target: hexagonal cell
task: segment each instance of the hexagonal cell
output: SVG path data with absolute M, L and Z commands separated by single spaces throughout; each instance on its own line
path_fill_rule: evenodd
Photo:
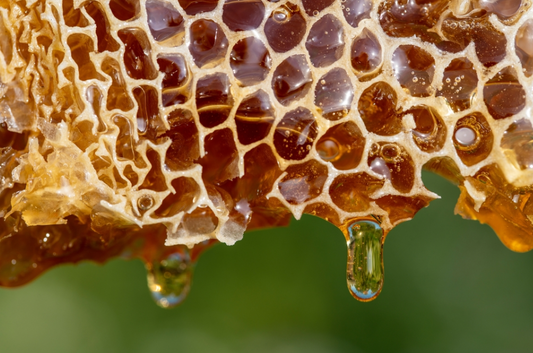
M 392 186 L 400 192 L 407 193 L 411 190 L 414 184 L 415 173 L 414 162 L 405 148 L 397 143 L 385 142 L 378 142 L 371 146 L 368 158 L 368 164 L 371 170 L 385 178 L 391 180 Z
M 275 111 L 270 102 L 268 94 L 261 90 L 243 98 L 235 114 L 235 120 L 239 142 L 242 144 L 247 145 L 261 140 L 267 136 L 275 120 Z
M 196 105 L 201 124 L 206 127 L 211 128 L 216 126 L 224 122 L 228 118 L 234 103 L 230 88 L 230 82 L 228 76 L 222 73 L 216 73 L 216 74 L 205 76 L 198 81 L 196 87 Z
M 487 121 L 481 113 L 477 112 L 459 119 L 455 127 L 453 135 L 453 141 L 457 154 L 465 165 L 470 166 L 477 164 L 487 158 L 492 149 L 493 141 L 493 134 Z
M 223 6 L 222 20 L 228 27 L 231 31 L 243 31 L 257 29 L 262 22 L 265 14 L 265 7 L 261 0 L 249 0 L 245 1 L 239 0 L 226 0 Z
M 447 134 L 447 130 L 444 122 L 438 113 L 430 107 L 424 106 L 415 106 L 404 113 L 403 115 L 412 114 L 414 120 L 416 125 L 415 129 L 412 130 L 413 139 L 416 145 L 424 152 L 431 153 L 441 150 L 446 141 Z
M 166 117 L 170 128 L 162 137 L 167 137 L 172 141 L 166 152 L 165 164 L 172 170 L 185 170 L 191 168 L 196 160 L 200 157 L 200 145 L 198 129 L 193 116 L 189 110 L 183 109 L 175 109 Z
M 204 140 L 205 155 L 196 162 L 202 166 L 202 177 L 205 183 L 217 184 L 237 177 L 239 174 L 238 168 L 239 154 L 235 145 L 233 133 L 230 129 L 226 128 L 214 132 L 206 136 Z
M 526 94 L 524 89 L 518 80 L 516 73 L 513 67 L 509 66 L 500 71 L 486 83 L 483 89 L 483 94 L 484 100 L 489 112 L 494 119 L 502 119 L 517 114 L 525 107 L 526 99 Z
M 402 129 L 402 124 L 401 115 L 398 114 L 396 109 L 397 101 L 396 93 L 388 83 L 380 81 L 373 84 L 364 91 L 361 96 L 358 103 L 358 111 L 368 131 L 380 135 L 388 136 L 398 134 Z
M 354 38 L 351 48 L 351 63 L 352 67 L 359 78 L 369 75 L 377 71 L 380 67 L 382 63 L 382 48 L 377 37 L 372 32 L 365 28 L 358 37 Z
M 118 19 L 122 21 L 127 21 L 131 20 L 135 18 L 139 15 L 140 11 L 140 2 L 137 0 L 109 0 L 109 6 L 114 16 Z
M 275 70 L 272 80 L 272 86 L 274 94 L 280 103 L 286 106 L 304 97 L 308 92 L 313 81 L 311 72 L 304 55 L 293 55 L 282 62 Z
M 146 9 L 148 20 L 148 25 L 153 38 L 158 42 L 165 45 L 174 46 L 178 46 L 182 44 L 185 36 L 185 26 L 183 17 L 176 8 L 169 3 L 156 0 L 150 0 L 146 2 Z
M 278 124 L 274 136 L 274 145 L 279 155 L 283 158 L 289 160 L 300 160 L 306 157 L 310 151 L 318 133 L 318 128 L 313 115 L 307 108 L 299 107 L 294 110 L 288 112 Z
M 249 37 L 240 40 L 235 44 L 230 54 L 230 63 L 234 76 L 239 80 L 239 84 L 243 86 L 248 86 L 257 84 L 261 82 L 265 79 L 269 72 L 272 64 L 270 55 L 266 47 L 260 39 L 253 37 Z
M 363 173 L 347 174 L 343 174 L 335 178 L 330 187 L 329 192 L 332 201 L 341 209 L 347 212 L 365 212 L 370 206 L 370 202 L 374 200 L 370 196 L 382 187 L 384 183 L 383 179 L 376 178 L 364 172 Z
M 344 69 L 338 68 L 334 68 L 319 79 L 315 91 L 315 104 L 324 118 L 334 121 L 344 118 L 350 111 L 354 95 L 353 90 L 353 86 L 349 77 Z
M 414 97 L 426 97 L 431 94 L 430 87 L 433 80 L 435 65 L 435 59 L 426 51 L 419 47 L 411 45 L 400 45 L 394 52 L 392 56 L 392 65 L 395 77 L 399 82 L 402 87 Z
M 228 47 L 228 40 L 221 27 L 216 23 L 210 20 L 201 19 L 194 22 L 190 27 L 190 39 L 189 50 L 193 58 L 196 65 L 201 68 L 209 68 L 217 66 L 224 60 Z
M 446 99 L 453 111 L 457 112 L 465 110 L 469 108 L 472 100 L 476 93 L 478 80 L 477 74 L 472 63 L 465 57 L 453 59 L 444 71 L 442 85 L 436 92 L 437 97 L 442 96 Z
M 331 162 L 336 169 L 341 170 L 348 170 L 356 168 L 360 163 L 363 153 L 365 145 L 365 139 L 360 130 L 354 122 L 348 120 L 348 122 L 336 125 L 330 128 L 317 142 L 316 149 L 321 159 L 327 162 Z
M 282 53 L 286 52 L 292 49 L 302 41 L 306 31 L 306 22 L 302 15 L 301 15 L 299 7 L 292 3 L 288 2 L 275 9 L 267 20 L 264 26 L 264 32 L 269 44 L 275 52 Z
M 310 160 L 310 161 L 300 164 L 289 166 L 285 171 L 287 174 L 278 184 L 279 189 L 284 198 L 291 204 L 300 204 L 315 198 L 321 194 L 323 187 L 328 175 L 328 170 L 326 166 L 314 160 Z
M 337 61 L 342 56 L 344 47 L 344 33 L 342 23 L 333 15 L 327 14 L 316 22 L 311 28 L 305 44 L 307 50 L 309 54 L 312 65 L 316 67 L 326 67 Z
M 162 103 L 164 107 L 185 103 L 189 99 L 191 78 L 189 72 L 186 62 L 183 56 L 179 54 L 163 54 L 158 56 L 157 61 L 159 67 L 159 71 L 163 74 L 161 85 L 161 89 Z

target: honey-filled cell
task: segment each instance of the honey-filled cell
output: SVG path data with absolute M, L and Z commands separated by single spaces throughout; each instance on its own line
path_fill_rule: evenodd
M 276 150 L 281 157 L 288 160 L 300 160 L 306 157 L 309 153 L 315 141 L 318 131 L 317 124 L 313 115 L 307 108 L 299 107 L 285 114 L 285 115 L 276 127 L 273 140 Z
M 337 170 L 348 170 L 356 168 L 359 164 L 361 160 L 365 146 L 365 139 L 360 130 L 354 122 L 348 120 L 348 122 L 336 125 L 328 130 L 317 142 L 316 149 L 320 157 L 326 162 L 330 162 Z
M 412 131 L 413 140 L 421 150 L 428 153 L 432 153 L 441 150 L 446 142 L 447 130 L 445 123 L 438 113 L 438 112 L 430 107 L 424 106 L 415 106 L 404 113 L 405 115 L 410 114 L 412 115 L 416 126 Z
M 370 206 L 370 202 L 374 200 L 371 198 L 372 194 L 378 190 L 383 186 L 384 182 L 383 180 L 372 176 L 366 173 L 357 173 L 355 174 L 343 174 L 337 177 L 332 183 L 329 190 L 329 193 L 332 200 L 339 208 L 347 212 L 365 212 Z
M 458 120 L 455 126 L 453 134 L 453 140 L 456 151 L 463 163 L 468 166 L 471 166 L 476 164 L 488 157 L 492 150 L 493 140 L 493 134 L 489 125 L 485 117 L 480 113 L 477 112 L 464 117 Z
M 396 143 L 384 142 L 373 143 L 370 149 L 368 157 L 368 164 L 371 170 L 380 175 L 384 179 L 389 179 L 393 187 L 400 192 L 405 193 L 410 192 L 414 184 L 415 178 L 415 165 L 412 158 L 404 147 Z
M 284 198 L 291 204 L 299 204 L 315 198 L 320 195 L 328 174 L 328 170 L 326 166 L 315 160 L 310 160 L 310 161 L 300 164 L 291 165 L 285 170 L 286 176 L 284 176 L 278 184 L 279 189 Z
M 268 42 L 271 47 L 275 52 L 282 53 L 286 52 L 292 49 L 302 41 L 306 31 L 306 22 L 300 11 L 299 7 L 291 2 L 287 2 L 274 10 L 266 21 L 264 28 L 264 32 Z
M 166 118 L 170 127 L 166 133 L 162 135 L 163 138 L 167 137 L 172 141 L 166 153 L 165 164 L 172 170 L 184 170 L 190 168 L 193 164 L 200 156 L 200 148 L 199 133 L 192 113 L 186 109 L 175 109 Z
M 315 89 L 315 105 L 324 118 L 333 121 L 341 119 L 347 116 L 350 111 L 354 95 L 353 92 L 353 87 L 350 78 L 344 69 L 338 68 L 334 68 L 319 79 Z
M 373 84 L 362 93 L 358 103 L 358 111 L 368 131 L 379 135 L 388 136 L 398 134 L 402 129 L 402 119 L 396 108 L 397 104 L 397 95 L 393 88 L 386 82 L 381 81 Z
M 308 92 L 313 81 L 311 72 L 304 55 L 294 55 L 286 59 L 275 69 L 272 80 L 272 89 L 276 97 L 280 103 L 286 106 L 304 97 Z
M 500 71 L 486 83 L 483 89 L 483 94 L 485 105 L 486 105 L 491 116 L 495 119 L 503 119 L 518 113 L 525 107 L 526 101 L 526 93 L 523 87 L 518 80 L 516 72 L 513 67 L 507 67 Z
M 239 105 L 235 114 L 235 123 L 236 125 L 238 138 L 240 143 L 246 145 L 262 140 L 268 135 L 275 119 L 275 111 L 270 101 L 268 94 L 262 90 L 260 90 L 244 98 Z

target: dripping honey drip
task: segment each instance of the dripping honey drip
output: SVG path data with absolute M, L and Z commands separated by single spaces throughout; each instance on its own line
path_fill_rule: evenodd
M 115 256 L 143 259 L 148 272 L 148 285 L 158 306 L 171 307 L 182 302 L 189 290 L 194 265 L 202 251 L 218 241 L 230 245 L 242 239 L 245 230 L 288 225 L 291 215 L 313 214 L 335 224 L 344 234 L 348 248 L 347 282 L 350 293 L 362 302 L 374 299 L 384 286 L 383 246 L 387 233 L 439 197 L 425 188 L 420 176 L 423 167 L 456 183 L 462 192 L 455 211 L 464 217 L 489 224 L 508 248 L 521 252 L 533 249 L 533 13 L 530 0 L 380 0 L 291 0 L 287 1 L 237 0 L 36 0 L 16 1 L 0 0 L 0 286 L 10 287 L 24 285 L 52 266 L 88 260 L 103 262 Z

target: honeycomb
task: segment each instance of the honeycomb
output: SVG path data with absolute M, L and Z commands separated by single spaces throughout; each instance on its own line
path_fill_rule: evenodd
M 453 181 L 462 190 L 455 211 L 464 217 L 489 224 L 508 248 L 521 252 L 533 249 L 533 11 L 528 0 L 23 0 L 0 0 L 0 285 L 10 287 L 25 284 L 52 266 L 84 260 L 103 262 L 115 255 L 145 260 L 149 287 L 156 302 L 165 308 L 180 303 L 188 292 L 194 264 L 202 251 L 218 241 L 232 246 L 249 229 L 288 225 L 291 215 L 313 214 L 334 224 L 345 234 L 348 250 L 347 281 L 351 294 L 364 302 L 377 297 L 383 286 L 383 244 L 389 231 L 439 197 L 425 188 L 420 175 L 423 168 Z

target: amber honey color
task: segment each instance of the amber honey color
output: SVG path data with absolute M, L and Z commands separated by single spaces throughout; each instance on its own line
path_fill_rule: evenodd
M 533 11 L 529 0 L 302 0 L 294 1 L 228 0 L 44 0 L 0 1 L 0 285 L 10 287 L 25 284 L 53 265 L 89 260 L 103 262 L 115 256 L 141 259 L 146 263 L 149 287 L 156 302 L 166 308 L 180 303 L 188 292 L 194 264 L 202 251 L 217 241 L 231 245 L 242 239 L 245 230 L 288 225 L 291 215 L 313 214 L 334 224 L 345 234 L 348 252 L 347 279 L 351 295 L 365 302 L 378 296 L 383 286 L 383 244 L 389 231 L 439 196 L 426 189 L 420 177 L 423 167 L 456 183 L 462 192 L 455 211 L 464 217 L 489 224 L 508 248 L 521 252 L 533 249 Z

